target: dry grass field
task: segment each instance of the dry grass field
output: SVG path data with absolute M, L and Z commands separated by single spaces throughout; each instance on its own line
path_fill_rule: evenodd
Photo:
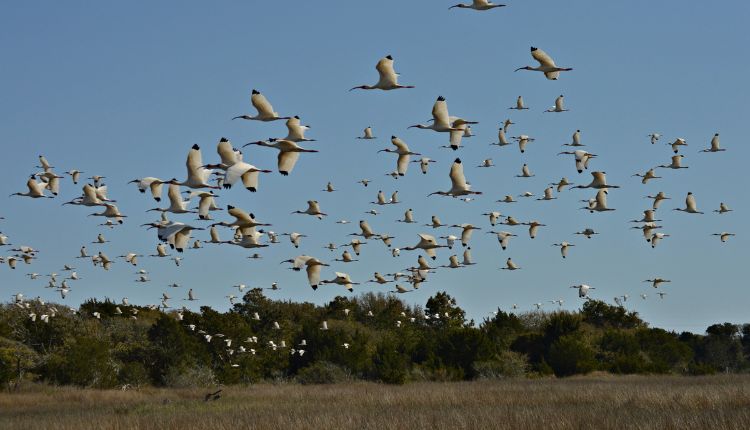
M 0 393 L 0 429 L 221 429 L 320 429 L 327 428 L 378 429 L 616 429 L 750 429 L 750 376 L 674 377 L 617 377 L 605 375 L 563 379 L 519 380 L 455 383 L 415 383 L 402 386 L 391 386 L 368 383 L 316 386 L 305 386 L 290 384 L 224 388 L 223 398 L 205 403 L 202 396 L 210 390 L 186 390 L 146 389 L 127 391 L 104 391 L 49 387 L 31 387 L 17 394 Z

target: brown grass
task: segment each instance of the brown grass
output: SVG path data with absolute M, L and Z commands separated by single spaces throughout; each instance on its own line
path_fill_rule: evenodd
M 648 429 L 750 429 L 750 376 L 674 377 L 618 377 L 598 375 L 560 380 L 518 380 L 454 383 L 416 383 L 403 386 L 389 386 L 370 383 L 361 383 L 321 386 L 303 386 L 290 384 L 224 388 L 223 397 L 217 401 L 205 403 L 202 396 L 209 390 L 142 389 L 135 391 L 104 391 L 49 387 L 32 387 L 18 394 L 0 394 L 0 429 L 216 429 L 331 429 L 344 428 L 367 429 Z

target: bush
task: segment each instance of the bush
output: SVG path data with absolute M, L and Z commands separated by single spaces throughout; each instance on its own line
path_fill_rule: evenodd
M 314 364 L 304 368 L 299 371 L 296 377 L 297 382 L 304 385 L 317 384 L 332 384 L 350 381 L 351 377 L 350 373 L 347 369 L 327 361 L 319 361 Z
M 596 363 L 593 351 L 591 347 L 578 337 L 574 335 L 567 335 L 560 338 L 552 344 L 549 353 L 548 362 L 554 371 L 556 376 L 570 376 L 576 374 L 587 373 L 596 369 Z
M 203 366 L 192 366 L 190 367 L 180 368 L 174 367 L 170 368 L 165 378 L 165 385 L 172 388 L 185 388 L 208 387 L 216 386 L 216 379 L 214 373 L 210 368 Z
M 473 367 L 475 374 L 475 378 L 484 380 L 495 379 L 500 379 L 512 377 L 521 377 L 525 375 L 529 367 L 526 357 L 522 354 L 511 351 L 502 351 L 495 359 L 486 361 L 479 361 L 474 363 Z

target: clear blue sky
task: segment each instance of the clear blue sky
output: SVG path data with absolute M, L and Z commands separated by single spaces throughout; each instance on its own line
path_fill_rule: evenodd
M 14 271 L 0 267 L 0 287 L 5 301 L 14 292 L 60 300 L 44 281 L 24 279 L 25 272 L 50 273 L 73 261 L 84 280 L 76 282 L 66 302 L 74 306 L 89 297 L 129 298 L 135 303 L 156 303 L 171 282 L 183 284 L 184 291 L 168 291 L 179 299 L 192 286 L 203 304 L 225 310 L 231 285 L 268 286 L 276 280 L 283 289 L 269 296 L 324 303 L 344 291 L 334 285 L 311 291 L 303 274 L 284 269 L 278 262 L 305 252 L 329 261 L 339 255 L 320 248 L 328 242 L 344 243 L 357 225 L 337 226 L 336 219 L 368 219 L 376 232 L 394 234 L 396 246 L 413 245 L 424 228 L 394 223 L 410 206 L 421 223 L 436 213 L 447 223 L 471 223 L 490 229 L 483 212 L 497 210 L 523 220 L 536 219 L 548 225 L 533 241 L 522 228 L 507 251 L 501 251 L 494 237 L 477 231 L 471 245 L 477 266 L 434 274 L 420 290 L 401 297 L 420 304 L 437 291 L 446 289 L 477 321 L 498 307 L 530 309 L 533 303 L 563 298 L 569 310 L 581 304 L 570 284 L 587 283 L 597 288 L 592 296 L 610 301 L 615 295 L 630 294 L 627 306 L 658 327 L 699 332 L 713 322 L 748 322 L 746 269 L 750 231 L 741 220 L 748 211 L 746 163 L 750 154 L 746 143 L 748 56 L 746 28 L 750 7 L 746 2 L 630 1 L 510 2 L 508 7 L 487 12 L 447 9 L 454 1 L 382 1 L 374 2 L 17 2 L 0 6 L 2 178 L 0 196 L 22 190 L 41 153 L 61 172 L 74 168 L 108 177 L 110 196 L 129 217 L 122 228 L 102 230 L 88 208 L 59 206 L 81 192 L 65 179 L 60 199 L 43 201 L 2 197 L 0 229 L 15 243 L 41 248 L 39 261 Z M 263 92 L 282 115 L 300 115 L 317 142 L 304 145 L 322 152 L 303 155 L 292 175 L 266 174 L 256 195 L 241 188 L 221 193 L 220 203 L 249 209 L 279 232 L 299 231 L 310 236 L 297 251 L 286 241 L 262 251 L 263 260 L 247 260 L 248 251 L 230 245 L 186 252 L 183 268 L 165 260 L 141 259 L 141 266 L 151 272 L 152 283 L 134 284 L 134 269 L 120 260 L 109 273 L 74 258 L 82 244 L 90 244 L 101 230 L 113 242 L 101 248 L 110 256 L 129 252 L 152 253 L 157 237 L 136 226 L 154 219 L 154 202 L 125 182 L 142 176 L 184 177 L 184 158 L 193 142 L 202 145 L 205 162 L 216 161 L 215 144 L 224 135 L 236 145 L 286 133 L 285 124 L 229 120 L 236 115 L 253 112 L 248 95 L 254 87 Z M 503 206 L 492 202 L 506 194 L 541 193 L 547 184 L 564 176 L 577 183 L 588 183 L 591 176 L 575 172 L 571 158 L 555 156 L 578 128 L 588 150 L 599 155 L 590 168 L 607 171 L 609 182 L 624 186 L 608 195 L 615 212 L 594 215 L 578 209 L 591 190 L 564 191 L 553 203 L 530 200 Z M 465 161 L 467 179 L 485 194 L 472 203 L 425 195 L 449 187 L 448 169 L 456 153 L 442 148 L 448 135 L 406 127 L 427 120 L 436 95 L 446 96 L 451 114 L 480 121 L 458 155 Z M 366 244 L 359 263 L 332 266 L 363 282 L 375 271 L 392 272 L 416 263 L 416 252 L 393 259 L 381 242 Z M 628 223 L 650 205 L 642 196 L 662 190 L 675 199 L 664 203 L 659 215 L 671 236 L 653 250 Z M 375 151 L 388 146 L 392 133 L 401 137 L 415 150 L 438 160 L 424 177 L 413 164 L 405 178 L 394 180 L 383 175 L 395 167 L 395 157 Z M 669 161 L 671 152 L 665 144 L 650 146 L 647 133 L 661 131 L 663 141 L 687 138 L 683 171 L 661 171 L 663 178 L 644 185 L 630 175 Z M 402 83 L 416 85 L 417 89 L 387 92 L 346 92 L 351 86 L 376 82 L 375 62 L 392 53 Z M 558 81 L 547 81 L 539 73 L 512 71 L 533 62 L 528 52 L 531 45 L 545 49 L 562 66 L 575 67 Z M 515 147 L 491 147 L 499 122 L 510 116 L 515 123 L 508 135 L 529 134 L 537 139 L 522 156 Z M 363 215 L 378 190 L 399 191 L 403 204 L 380 208 L 381 216 Z M 314 197 L 330 215 L 325 221 L 289 214 Z M 261 167 L 275 169 L 276 150 L 253 148 L 245 156 Z M 705 215 L 690 215 L 670 210 L 683 204 L 686 191 L 693 191 Z M 642 280 L 655 276 L 671 279 L 663 301 Z M 698 154 L 715 132 L 720 132 L 724 153 Z M 570 113 L 542 114 L 563 93 Z M 551 244 L 564 240 L 577 244 L 565 261 Z M 572 234 L 588 225 L 603 233 L 590 241 Z M 506 109 L 522 94 L 531 110 L 518 113 Z M 366 125 L 373 125 L 378 141 L 355 140 Z M 514 272 L 497 270 L 509 255 L 524 269 Z M 528 180 L 514 177 L 526 162 L 537 176 Z M 736 212 L 720 216 L 710 212 L 725 200 Z M 709 234 L 723 231 L 738 233 L 724 245 Z M 489 170 L 472 168 L 490 156 L 498 166 Z M 340 191 L 329 194 L 319 192 L 330 179 Z M 367 190 L 354 183 L 365 176 L 375 181 Z M 438 263 L 446 265 L 449 252 L 440 251 Z M 372 284 L 357 291 L 386 289 Z

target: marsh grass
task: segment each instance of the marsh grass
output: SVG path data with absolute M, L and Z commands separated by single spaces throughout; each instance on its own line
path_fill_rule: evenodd
M 67 387 L 30 386 L 15 394 L 0 393 L 0 429 L 7 429 L 228 429 L 326 429 L 345 428 L 368 429 L 628 429 L 745 429 L 750 428 L 750 376 L 727 375 L 705 377 L 623 376 L 595 375 L 562 379 L 518 379 L 456 383 L 412 383 L 400 387 L 363 382 L 331 385 L 264 384 L 242 387 L 225 387 L 220 400 L 204 403 L 205 389 L 145 389 L 125 391 L 76 389 Z

